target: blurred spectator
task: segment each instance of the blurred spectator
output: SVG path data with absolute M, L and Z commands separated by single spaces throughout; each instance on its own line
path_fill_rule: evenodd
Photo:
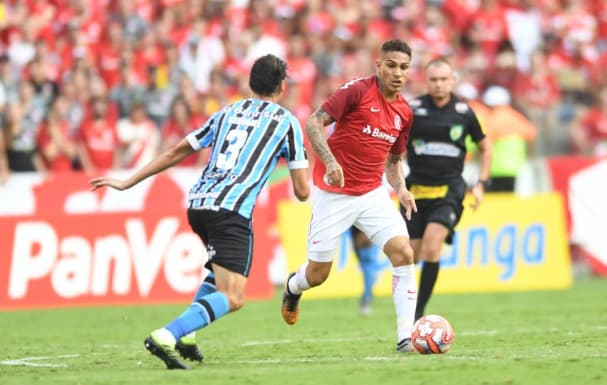
M 538 11 L 534 6 L 534 2 L 530 0 L 514 0 L 510 2 L 515 4 L 515 7 L 511 7 L 505 11 L 505 16 L 507 27 L 509 40 L 516 54 L 516 63 L 519 70 L 528 71 L 530 66 L 530 58 L 532 53 L 538 48 L 542 41 L 541 21 L 541 17 Z
M 134 101 L 128 116 L 119 120 L 117 124 L 117 135 L 119 146 L 119 155 L 118 168 L 139 168 L 152 160 L 158 152 L 159 146 L 159 132 L 155 125 L 146 115 L 144 104 L 140 101 Z
M 49 112 L 39 129 L 37 139 L 38 147 L 46 168 L 51 171 L 56 172 L 61 172 L 73 170 L 73 164 L 77 163 L 77 158 L 76 143 L 71 129 L 69 120 L 67 118 L 68 104 L 65 97 L 59 96 L 52 101 Z
M 307 42 L 304 36 L 300 35 L 290 36 L 289 47 L 288 68 L 287 68 L 289 79 L 293 80 L 298 86 L 298 93 L 299 99 L 296 101 L 301 104 L 309 105 L 312 101 L 315 83 L 317 76 L 317 69 L 313 60 L 309 57 L 308 52 Z
M 484 55 L 488 58 L 490 63 L 493 64 L 494 59 L 500 44 L 508 38 L 508 29 L 505 15 L 505 11 L 499 0 L 481 0 L 479 9 L 473 14 L 470 20 L 470 24 L 468 36 L 471 41 L 482 49 Z
M 162 131 L 161 152 L 172 147 L 184 138 L 191 131 L 199 127 L 196 123 L 192 115 L 190 108 L 183 98 L 179 97 L 172 103 L 170 116 L 164 125 Z M 181 162 L 179 166 L 200 166 L 207 155 L 208 151 L 202 151 L 193 154 Z
M 607 88 L 605 88 L 599 93 L 597 103 L 589 109 L 581 114 L 573 126 L 571 133 L 574 146 L 577 152 L 584 155 L 607 156 Z
M 0 132 L 0 186 L 6 183 L 10 175 L 10 171 L 8 161 L 6 143 L 6 135 L 3 129 Z
M 127 65 L 123 65 L 120 70 L 120 77 L 119 82 L 116 86 L 112 88 L 109 95 L 111 100 L 117 104 L 120 118 L 128 116 L 132 108 L 135 101 L 142 101 L 144 97 L 145 88 L 138 84 L 136 77 L 132 72 L 132 68 Z
M 475 110 L 481 123 L 492 143 L 493 151 L 493 158 L 491 166 L 489 191 L 514 191 L 516 178 L 527 160 L 527 145 L 532 144 L 536 134 L 536 130 L 532 123 L 520 113 L 510 106 L 511 100 L 509 92 L 505 88 L 498 86 L 490 86 L 484 93 L 482 99 L 484 104 L 489 108 L 485 111 Z
M 222 64 L 225 59 L 225 49 L 223 44 L 219 38 L 208 33 L 207 24 L 204 20 L 197 20 L 194 25 L 186 41 L 182 46 L 180 50 L 180 63 L 181 69 L 193 80 L 196 91 L 205 92 L 209 89 L 211 71 Z
M 549 71 L 544 50 L 537 50 L 532 54 L 529 72 L 519 72 L 512 87 L 513 95 L 513 105 L 520 109 L 531 121 L 538 130 L 535 150 L 536 154 L 544 156 L 569 152 L 567 126 L 559 122 L 558 115 L 560 100 L 560 91 L 556 76 Z
M 124 31 L 122 26 L 117 20 L 112 20 L 106 27 L 105 33 L 107 34 L 107 38 L 102 41 L 96 50 L 97 62 L 97 67 L 106 84 L 111 88 L 117 85 L 121 79 L 121 55 L 125 46 L 123 39 Z
M 107 99 L 101 98 L 96 98 L 91 101 L 92 110 L 89 118 L 85 120 L 79 132 L 77 148 L 81 165 L 85 171 L 90 172 L 102 171 L 116 168 L 118 162 L 116 150 L 118 143 L 116 131 L 116 115 L 109 112 Z
M 145 21 L 137 12 L 137 6 L 142 5 L 146 5 L 147 2 L 138 2 L 134 0 L 119 0 L 119 15 L 124 31 L 123 38 L 131 42 L 136 42 L 142 37 L 145 32 L 147 26 Z
M 13 103 L 8 106 L 7 113 L 7 127 L 4 133 L 6 154 L 9 171 L 22 172 L 44 171 L 45 167 L 37 151 L 36 134 L 37 128 L 37 124 L 28 119 L 20 103 Z
M 168 87 L 160 88 L 157 86 L 156 75 L 157 67 L 148 67 L 148 83 L 147 87 L 142 94 L 142 99 L 145 105 L 146 113 L 154 122 L 158 128 L 162 127 L 170 112 L 170 107 L 173 101 L 178 94 L 178 90 L 173 87 Z

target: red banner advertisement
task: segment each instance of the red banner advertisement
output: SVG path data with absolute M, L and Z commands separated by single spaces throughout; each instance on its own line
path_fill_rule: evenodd
M 553 188 L 561 193 L 564 198 L 565 204 L 569 240 L 574 249 L 578 251 L 590 265 L 594 273 L 607 277 L 607 221 L 607 178 L 607 158 L 572 156 L 549 158 L 547 162 L 550 172 Z
M 206 252 L 201 241 L 188 225 L 185 209 L 185 193 L 199 172 L 176 169 L 148 180 L 128 191 L 121 192 L 105 189 L 93 193 L 88 190 L 87 176 L 76 173 L 62 174 L 45 177 L 38 175 L 15 175 L 0 191 L 0 309 L 9 309 L 91 305 L 180 302 L 189 300 L 200 283 Z M 267 200 L 260 199 L 254 218 L 254 259 L 248 286 L 248 299 L 270 298 L 274 291 L 267 272 L 272 253 L 269 240 Z

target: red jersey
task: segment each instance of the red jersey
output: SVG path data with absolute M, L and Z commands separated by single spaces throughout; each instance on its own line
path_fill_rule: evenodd
M 80 133 L 80 140 L 86 149 L 92 164 L 96 169 L 103 170 L 112 169 L 114 164 L 114 153 L 118 144 L 115 128 L 115 122 L 109 119 L 100 121 L 89 119 L 83 124 Z
M 594 108 L 589 109 L 581 120 L 581 125 L 585 130 L 588 136 L 589 141 L 596 144 L 601 141 L 607 141 L 607 113 L 605 113 L 599 108 Z
M 345 181 L 343 188 L 328 185 L 324 183 L 325 167 L 321 161 L 315 161 L 313 173 L 314 184 L 323 190 L 352 195 L 361 195 L 377 188 L 382 184 L 382 177 L 388 153 L 401 154 L 406 150 L 406 144 L 412 122 L 412 112 L 407 102 L 399 95 L 395 101 L 389 102 L 383 96 L 380 90 L 377 77 L 373 76 L 347 82 L 324 102 L 322 107 L 336 122 L 333 132 L 328 138 L 328 145 L 343 170 Z

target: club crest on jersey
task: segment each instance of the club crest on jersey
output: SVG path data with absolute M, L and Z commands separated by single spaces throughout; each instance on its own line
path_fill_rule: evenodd
M 462 114 L 467 112 L 469 108 L 467 104 L 462 102 L 458 102 L 456 103 L 455 104 L 455 108 L 456 112 L 461 113 L 463 113 Z
M 456 141 L 460 139 L 463 133 L 463 126 L 461 125 L 452 125 L 450 129 L 450 137 L 452 141 Z
M 394 119 L 394 126 L 396 130 L 400 131 L 401 129 L 401 119 L 400 115 L 396 115 Z

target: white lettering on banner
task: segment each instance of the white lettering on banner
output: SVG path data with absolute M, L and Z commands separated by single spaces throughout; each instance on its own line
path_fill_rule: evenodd
M 183 293 L 191 292 L 193 287 L 198 287 L 200 280 L 201 255 L 205 253 L 201 242 L 197 235 L 190 233 L 183 233 L 177 235 L 174 240 L 169 246 L 166 256 L 165 268 L 164 270 L 166 279 L 169 284 L 176 292 Z M 198 245 L 198 247 L 192 247 L 192 245 Z
M 137 292 L 142 297 L 148 296 L 157 279 L 160 268 L 164 269 L 164 276 L 169 286 L 178 293 L 194 292 L 199 283 L 201 267 L 207 255 L 200 240 L 196 235 L 189 232 L 178 233 L 179 221 L 174 217 L 167 217 L 160 220 L 154 230 L 151 238 L 147 241 L 143 221 L 139 219 L 128 219 L 124 227 L 126 236 L 115 234 L 91 240 L 81 236 L 72 236 L 59 239 L 57 233 L 50 223 L 42 222 L 23 222 L 16 225 L 9 279 L 8 295 L 11 300 L 27 297 L 30 282 L 48 277 L 53 291 L 62 298 L 72 298 L 84 295 L 100 296 L 109 294 L 124 295 L 133 291 L 132 274 L 134 268 Z
M 46 276 L 53 266 L 56 259 L 57 247 L 57 238 L 53 229 L 47 224 L 43 222 L 29 222 L 18 224 L 15 229 L 15 237 L 13 250 L 11 270 L 9 278 L 9 296 L 12 298 L 21 298 L 25 296 L 27 291 L 27 284 L 30 279 L 37 279 Z M 37 253 L 33 254 L 34 249 L 37 249 Z
M 112 292 L 116 294 L 127 294 L 130 288 L 131 266 L 129 246 L 126 240 L 117 234 L 97 239 L 94 246 L 95 254 L 93 265 L 93 269 L 91 288 L 91 294 L 101 296 L 108 293 L 110 281 L 110 270 L 112 262 L 114 263 L 114 275 L 112 280 L 113 284 L 113 288 Z
M 65 238 L 60 244 L 60 252 L 63 257 L 56 264 L 51 276 L 51 285 L 60 297 L 71 298 L 87 293 L 88 285 L 90 274 L 92 254 L 91 246 L 87 240 L 81 237 L 74 236 Z
M 163 256 L 168 244 L 178 228 L 178 220 L 175 218 L 164 219 L 158 224 L 150 242 L 149 247 L 146 248 L 145 229 L 142 221 L 136 220 L 128 220 L 125 227 L 133 255 L 132 255 L 135 268 L 135 275 L 140 294 L 144 296 L 148 295 L 154 282 L 162 261 Z

